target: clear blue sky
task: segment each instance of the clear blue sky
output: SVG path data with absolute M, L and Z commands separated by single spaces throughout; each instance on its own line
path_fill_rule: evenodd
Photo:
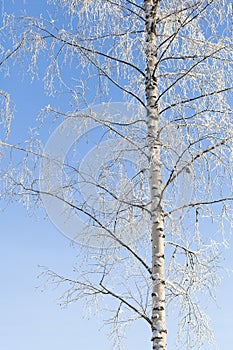
M 10 204 L 6 210 L 0 212 L 0 230 L 1 236 L 0 255 L 1 259 L 0 272 L 1 279 L 0 302 L 0 348 L 7 350 L 47 350 L 54 349 L 59 350 L 68 349 L 75 350 L 80 349 L 111 350 L 111 342 L 108 338 L 104 328 L 100 330 L 101 324 L 96 316 L 89 320 L 81 318 L 83 313 L 81 304 L 73 304 L 67 309 L 60 309 L 59 304 L 59 290 L 46 289 L 42 294 L 41 288 L 35 288 L 43 282 L 37 278 L 41 271 L 38 265 L 46 266 L 60 272 L 68 272 L 74 264 L 78 264 L 77 248 L 71 246 L 70 242 L 49 222 L 40 218 L 29 217 L 26 211 L 21 204 Z M 48 98 L 44 98 L 38 89 L 42 87 L 42 82 L 35 81 L 31 86 L 26 77 L 23 83 L 15 67 L 10 77 L 1 82 L 1 89 L 9 90 L 16 105 L 16 111 L 13 126 L 11 140 L 16 142 L 25 138 L 27 131 L 40 108 L 49 103 Z M 228 276 L 223 272 L 223 282 L 217 293 L 218 306 L 213 304 L 210 309 L 210 314 L 212 318 L 212 322 L 220 349 L 231 350 L 233 342 L 232 326 L 233 322 L 233 305 L 232 301 L 233 289 L 233 275 Z M 126 342 L 129 350 L 150 349 L 150 332 L 142 323 L 138 323 L 128 332 Z M 233 270 L 233 244 L 226 254 L 225 265 Z M 11 5 L 16 11 L 23 8 L 23 1 L 16 1 Z M 38 10 L 34 4 L 45 2 L 26 1 L 32 10 Z M 172 323 L 170 323 L 169 343 L 173 336 Z M 0 203 L 0 209 L 4 208 L 4 203 Z M 213 348 L 206 347 L 202 350 L 208 350 Z

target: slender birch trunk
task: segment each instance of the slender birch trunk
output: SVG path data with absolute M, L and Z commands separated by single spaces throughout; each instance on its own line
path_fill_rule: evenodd
M 156 76 L 157 58 L 156 35 L 156 14 L 159 1 L 149 0 L 145 0 L 144 3 L 146 23 L 146 59 L 147 63 L 146 70 L 146 93 L 147 107 L 148 129 L 148 141 L 150 156 L 150 189 L 151 195 L 152 227 L 152 300 L 152 339 L 153 349 L 157 350 L 166 349 L 166 338 L 165 301 L 164 259 L 164 233 L 162 200 L 161 195 L 162 182 L 161 178 L 160 143 L 158 129 L 158 121 L 159 116 L 157 98 L 158 100 L 158 88 Z

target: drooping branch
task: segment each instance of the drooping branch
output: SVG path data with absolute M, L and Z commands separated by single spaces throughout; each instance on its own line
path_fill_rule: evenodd
M 96 49 L 86 47 L 75 42 L 71 42 L 63 38 L 56 36 L 56 35 L 45 28 L 43 28 L 36 24 L 34 24 L 35 28 L 39 29 L 39 30 L 48 34 L 49 35 L 45 38 L 51 38 L 66 45 L 76 48 L 83 52 L 84 51 L 90 53 L 94 55 L 101 56 L 110 60 L 113 61 L 127 65 L 132 68 L 139 72 L 143 77 L 145 77 L 145 73 L 140 69 L 136 66 L 130 62 L 121 59 L 117 57 L 111 56 L 101 51 L 95 50 Z
M 167 188 L 179 175 L 193 164 L 196 160 L 200 158 L 204 155 L 224 145 L 228 142 L 232 140 L 233 136 L 230 137 L 226 138 L 225 138 L 219 142 L 202 150 L 198 152 L 193 156 L 192 156 L 191 160 L 187 160 L 183 166 L 182 165 L 180 169 L 177 169 L 180 162 L 184 154 L 187 150 L 185 149 L 180 155 L 176 163 L 171 172 L 169 177 L 164 186 L 162 191 L 163 195 L 164 193 Z M 190 143 L 189 147 L 193 145 L 191 144 Z
M 15 53 L 20 49 L 23 44 L 25 40 L 26 39 L 22 39 L 16 47 L 6 55 L 7 56 L 3 58 L 0 62 L 0 66 L 13 56 L 14 56 Z
M 152 323 L 150 318 L 144 313 L 138 309 L 133 305 L 131 304 L 121 296 L 112 291 L 106 287 L 104 286 L 102 282 L 100 282 L 100 286 L 102 287 L 105 292 L 105 293 L 110 295 L 116 299 L 120 300 L 120 302 L 121 302 L 130 309 L 134 311 L 137 314 L 144 319 L 151 325 Z
M 121 238 L 117 237 L 114 231 L 113 231 L 108 227 L 103 224 L 94 214 L 90 212 L 82 206 L 78 206 L 69 201 L 64 198 L 59 196 L 54 193 L 51 193 L 39 190 L 33 188 L 29 188 L 25 187 L 23 183 L 16 183 L 16 185 L 18 185 L 23 188 L 26 192 L 27 193 L 33 193 L 39 195 L 45 195 L 53 197 L 61 201 L 65 204 L 69 206 L 71 208 L 80 212 L 84 214 L 97 224 L 99 228 L 103 229 L 109 236 L 111 238 L 123 248 L 124 248 L 145 268 L 147 272 L 151 275 L 151 269 L 146 263 L 144 259 L 140 257 L 140 255 L 128 244 L 124 242 Z M 15 182 L 15 178 L 11 178 L 11 180 Z
M 200 60 L 199 60 L 189 67 L 184 73 L 182 72 L 178 78 L 171 84 L 165 89 L 162 92 L 158 97 L 158 102 L 162 97 L 164 95 L 175 86 L 176 86 L 178 82 L 185 78 L 187 76 L 197 67 L 202 63 L 208 59 L 213 57 L 212 56 L 212 55 L 225 49 L 225 46 L 224 46 L 222 47 L 221 47 L 207 55 L 204 55 L 206 56 L 200 58 Z
M 165 212 L 164 215 L 165 217 L 170 215 L 175 212 L 179 211 L 183 209 L 189 208 L 193 208 L 199 206 L 205 206 L 212 205 L 220 203 L 229 202 L 233 201 L 233 197 L 222 197 L 224 198 L 214 199 L 216 200 L 202 201 L 192 202 L 173 209 L 168 212 Z
M 230 86 L 223 89 L 215 90 L 210 92 L 204 93 L 200 95 L 186 99 L 182 100 L 176 102 L 171 104 L 163 109 L 159 112 L 161 116 L 164 112 L 165 112 L 173 108 L 174 107 L 181 105 L 186 104 L 190 102 L 197 101 L 204 98 L 220 94 L 231 91 L 233 91 L 233 87 Z
M 142 20 L 143 22 L 144 20 L 144 19 L 140 14 L 128 7 L 127 6 L 127 5 L 120 4 L 116 2 L 111 0 L 107 0 L 109 3 L 115 6 L 119 7 L 124 10 L 134 15 L 136 15 L 136 17 Z M 141 7 L 133 2 L 128 0 L 126 0 L 127 3 L 134 6 L 140 10 L 143 11 L 142 7 Z

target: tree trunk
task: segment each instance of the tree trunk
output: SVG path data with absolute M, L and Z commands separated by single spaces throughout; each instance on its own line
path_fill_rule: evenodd
M 164 223 L 161 193 L 162 189 L 161 170 L 160 151 L 161 147 L 159 138 L 158 125 L 159 120 L 158 105 L 158 88 L 156 76 L 157 58 L 156 35 L 156 14 L 159 1 L 145 0 L 144 4 L 146 23 L 146 60 L 147 64 L 146 69 L 146 93 L 147 107 L 148 129 L 148 142 L 150 157 L 150 185 L 151 201 L 152 223 L 151 235 L 152 243 L 152 337 L 153 349 L 157 350 L 166 349 L 166 338 L 165 301 L 164 259 Z

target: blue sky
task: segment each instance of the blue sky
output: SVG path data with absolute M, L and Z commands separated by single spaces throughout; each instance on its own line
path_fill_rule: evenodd
M 5 203 L 0 203 L 0 228 L 1 240 L 0 251 L 1 261 L 0 272 L 1 280 L 0 303 L 0 348 L 8 350 L 18 350 L 80 349 L 111 350 L 111 340 L 107 337 L 105 328 L 101 329 L 101 323 L 97 316 L 88 320 L 83 318 L 82 304 L 73 304 L 67 309 L 60 309 L 59 304 L 59 290 L 46 289 L 43 293 L 40 286 L 43 280 L 37 278 L 41 271 L 38 265 L 46 266 L 60 272 L 69 272 L 73 265 L 78 263 L 77 247 L 71 245 L 69 240 L 62 235 L 51 223 L 43 219 L 43 215 L 29 217 L 25 209 L 21 204 L 10 204 L 4 211 Z M 39 92 L 43 84 L 36 79 L 32 85 L 26 76 L 23 82 L 15 66 L 9 78 L 2 81 L 0 88 L 10 92 L 15 103 L 16 111 L 12 127 L 11 141 L 18 142 L 26 137 L 28 128 L 32 126 L 32 121 L 43 106 L 49 103 L 49 99 Z M 233 306 L 232 302 L 233 288 L 233 276 L 222 273 L 223 283 L 217 291 L 217 305 L 212 304 L 210 311 L 212 322 L 220 349 L 231 350 L 233 341 L 232 325 L 233 321 Z M 129 350 L 150 349 L 150 332 L 140 321 L 128 332 L 126 342 Z M 233 270 L 233 243 L 226 254 L 225 266 Z M 17 1 L 10 6 L 16 10 L 22 9 L 23 1 Z M 170 321 L 169 344 L 173 338 L 172 321 Z M 35 11 L 34 1 L 28 1 L 29 7 Z M 44 143 L 48 136 L 42 135 Z M 203 350 L 213 349 L 206 346 Z

